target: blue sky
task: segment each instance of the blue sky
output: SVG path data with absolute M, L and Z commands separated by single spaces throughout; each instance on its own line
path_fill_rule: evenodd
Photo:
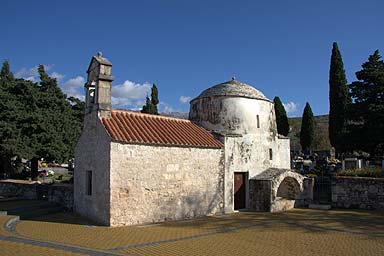
M 81 97 L 87 68 L 91 57 L 99 51 L 113 63 L 113 74 L 116 78 L 113 84 L 113 100 L 115 107 L 136 109 L 141 106 L 152 83 L 157 83 L 162 111 L 188 111 L 190 98 L 196 97 L 201 91 L 215 84 L 229 80 L 234 74 L 238 80 L 254 86 L 271 99 L 277 95 L 285 103 L 290 116 L 301 116 L 306 100 L 310 103 L 316 115 L 328 113 L 328 80 L 329 64 L 332 42 L 337 41 L 342 53 L 348 81 L 355 81 L 354 74 L 373 51 L 378 48 L 384 55 L 383 11 L 384 4 L 383 0 L 315 1 L 189 1 L 184 0 L 142 1 L 29 1 L 1 0 L 0 60 L 9 59 L 13 72 L 20 77 L 36 79 L 36 65 L 44 64 L 51 75 L 58 78 L 60 85 L 67 94 Z

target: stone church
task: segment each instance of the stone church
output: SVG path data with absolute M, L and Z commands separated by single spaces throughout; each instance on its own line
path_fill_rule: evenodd
M 157 222 L 169 220 L 179 220 L 215 214 L 225 214 L 240 210 L 277 211 L 305 205 L 311 198 L 311 181 L 290 170 L 290 156 L 289 139 L 277 134 L 275 115 L 273 102 L 257 89 L 234 79 L 208 88 L 190 102 L 189 120 L 146 114 L 125 110 L 111 109 L 111 89 L 113 78 L 111 71 L 112 64 L 100 54 L 92 58 L 87 72 L 88 76 L 85 86 L 86 96 L 86 105 L 83 130 L 75 151 L 74 206 L 75 211 L 104 225 L 115 226 Z

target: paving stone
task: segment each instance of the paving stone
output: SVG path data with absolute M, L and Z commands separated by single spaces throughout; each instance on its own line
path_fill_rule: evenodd
M 5 237 L 4 224 L 7 220 L 6 216 L 0 216 L 0 245 L 2 249 L 0 255 L 24 255 L 23 250 L 30 255 L 55 255 L 76 255 L 80 254 L 97 255 L 221 255 L 383 255 L 384 249 L 384 212 L 357 210 L 328 210 L 296 209 L 288 212 L 276 213 L 242 212 L 221 217 L 213 216 L 190 221 L 168 222 L 157 225 L 147 225 L 116 228 L 93 226 L 86 220 L 72 214 L 57 214 L 26 221 L 22 220 L 16 224 L 16 233 L 12 233 Z

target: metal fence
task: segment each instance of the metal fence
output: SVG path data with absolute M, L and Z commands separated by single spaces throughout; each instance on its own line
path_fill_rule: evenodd
M 331 189 L 332 183 L 332 176 L 317 176 L 316 178 L 315 176 L 313 195 L 314 202 L 320 204 L 330 204 L 332 199 L 332 193 Z

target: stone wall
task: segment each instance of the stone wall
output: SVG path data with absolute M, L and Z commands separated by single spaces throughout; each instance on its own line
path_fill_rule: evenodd
M 269 212 L 271 211 L 272 191 L 272 185 L 271 181 L 267 180 L 251 180 L 253 179 L 249 180 L 249 188 L 250 210 L 257 211 L 264 211 Z
M 276 150 L 274 154 L 275 158 L 273 167 L 280 168 L 290 169 L 291 167 L 290 145 L 290 139 L 279 135 L 275 145 L 274 146 L 275 150 Z
M 224 179 L 223 156 L 222 149 L 217 149 L 156 146 L 112 143 L 111 148 L 111 226 L 158 222 L 168 220 L 180 220 L 222 212 L 223 208 Z
M 40 184 L 32 182 L 29 183 L 27 182 L 12 180 L 14 181 L 0 181 L 0 196 L 6 198 L 15 198 L 33 200 L 47 200 L 52 203 L 57 204 L 64 206 L 67 210 L 71 211 L 73 208 L 73 184 Z
M 224 142 L 225 148 L 226 188 L 225 199 L 226 197 L 225 211 L 229 213 L 233 211 L 233 172 L 243 172 L 248 173 L 248 177 L 251 179 L 257 175 L 272 167 L 286 169 L 290 168 L 289 139 L 281 139 L 277 137 L 262 137 L 266 134 L 244 134 L 246 135 L 230 136 L 225 136 Z M 250 201 L 246 199 L 246 207 L 251 209 Z M 272 159 L 270 159 L 270 149 L 272 149 Z
M 32 199 L 37 199 L 38 195 L 37 188 L 38 184 L 37 183 L 29 184 L 27 182 L 9 181 L 0 181 L 0 196 L 6 198 L 11 198 Z
M 106 225 L 110 225 L 110 193 L 109 189 L 110 181 L 109 173 L 110 169 L 110 137 L 106 132 L 98 116 L 98 112 L 91 112 L 85 116 L 83 132 L 76 146 L 75 153 L 74 188 L 74 210 L 81 215 L 92 219 L 100 224 Z M 92 171 L 92 195 L 87 195 L 87 187 L 86 176 L 87 171 Z
M 48 185 L 47 196 L 49 202 L 62 205 L 67 209 L 65 210 L 72 211 L 73 209 L 73 184 L 51 184 L 53 185 Z
M 337 177 L 332 180 L 332 206 L 340 208 L 350 208 L 367 209 L 384 210 L 384 178 L 351 177 Z

